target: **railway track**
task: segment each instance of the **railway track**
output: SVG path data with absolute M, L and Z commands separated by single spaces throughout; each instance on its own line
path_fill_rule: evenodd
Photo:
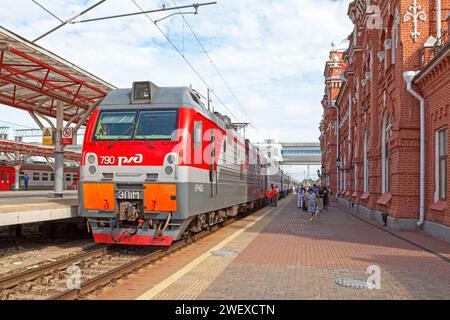
M 128 275 L 209 235 L 221 228 L 254 213 L 255 209 L 237 218 L 230 219 L 226 222 L 194 235 L 184 240 L 180 240 L 169 248 L 126 247 L 110 245 L 106 245 L 94 250 L 86 252 L 42 266 L 38 268 L 9 276 L 5 278 L 0 278 L 0 300 L 74 300 L 82 298 Z M 77 266 L 81 276 L 81 282 L 78 289 L 68 289 L 67 283 L 71 273 L 67 270 L 73 266 Z

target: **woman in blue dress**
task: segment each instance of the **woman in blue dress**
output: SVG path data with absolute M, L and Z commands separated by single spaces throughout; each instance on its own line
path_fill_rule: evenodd
M 311 189 L 309 189 L 307 200 L 308 213 L 310 214 L 310 221 L 313 221 L 315 218 L 318 202 L 318 198 L 316 193 Z

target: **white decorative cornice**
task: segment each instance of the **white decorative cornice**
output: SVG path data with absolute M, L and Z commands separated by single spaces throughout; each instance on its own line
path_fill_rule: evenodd
M 418 30 L 418 24 L 419 20 L 426 22 L 427 16 L 421 5 L 417 3 L 417 0 L 413 0 L 413 2 L 409 7 L 405 15 L 404 16 L 403 21 L 404 23 L 409 22 L 412 18 L 413 26 L 413 32 L 411 32 L 411 36 L 416 43 L 418 39 L 419 39 L 421 34 Z

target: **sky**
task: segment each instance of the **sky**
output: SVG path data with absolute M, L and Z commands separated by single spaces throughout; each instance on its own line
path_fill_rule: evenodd
M 199 15 L 185 15 L 186 19 L 211 58 L 222 74 L 238 101 L 234 98 L 180 15 L 176 15 L 158 22 L 158 26 L 163 30 L 232 113 L 234 118 L 218 100 L 214 101 L 215 110 L 230 116 L 234 122 L 251 122 L 254 128 L 247 131 L 248 137 L 255 143 L 269 138 L 284 142 L 318 142 L 324 89 L 323 69 L 333 41 L 340 44 L 351 33 L 352 25 L 346 14 L 349 0 L 218 0 L 218 4 L 199 8 Z M 133 81 L 149 80 L 160 86 L 185 86 L 191 84 L 199 92 L 206 95 L 206 86 L 151 22 L 144 15 L 82 24 L 67 25 L 36 43 L 118 87 L 131 87 Z M 15 0 L 0 10 L 0 25 L 30 40 L 34 39 L 60 23 L 30 0 Z M 69 19 L 98 0 L 37 0 L 62 20 Z M 81 18 L 85 19 L 140 11 L 131 0 L 108 0 Z M 0 126 L 16 128 L 37 127 L 28 114 L 2 105 L 0 112 Z M 181 0 L 135 0 L 137 4 L 148 10 L 177 5 L 187 5 L 193 2 Z M 152 19 L 166 17 L 167 13 L 151 14 Z M 299 167 L 293 170 L 303 175 L 307 168 Z M 310 172 L 316 172 L 317 168 L 313 167 Z

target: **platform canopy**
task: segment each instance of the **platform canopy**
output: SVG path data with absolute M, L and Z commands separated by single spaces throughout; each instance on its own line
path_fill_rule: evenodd
M 33 43 L 0 26 L 0 104 L 6 105 L 46 116 L 56 117 L 57 104 L 62 102 L 64 107 L 64 120 L 73 123 L 85 122 L 92 107 L 102 100 L 109 91 L 114 90 L 114 86 L 98 78 L 86 71 Z
M 55 151 L 54 147 L 48 147 L 36 145 L 28 143 L 19 142 L 6 140 L 0 140 L 0 152 L 9 153 L 13 154 L 17 152 L 22 155 L 29 156 L 43 157 L 52 158 L 55 156 Z M 80 161 L 81 157 L 81 153 L 73 151 L 69 151 L 65 150 L 64 153 L 64 159 L 72 161 Z

